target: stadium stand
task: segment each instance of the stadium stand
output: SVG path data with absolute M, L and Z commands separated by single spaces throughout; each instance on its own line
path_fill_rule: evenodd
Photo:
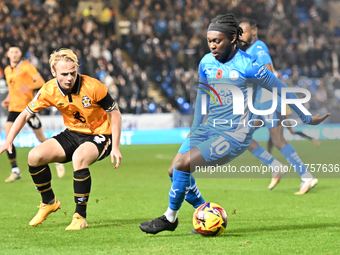
M 228 1 L 212 0 L 149 1 L 133 0 L 131 1 L 121 1 L 119 10 L 125 17 L 131 21 L 131 31 L 126 44 L 121 46 L 126 48 L 134 60 L 143 68 L 147 70 L 151 77 L 178 108 L 183 113 L 189 113 L 189 104 L 195 94 L 193 86 L 197 80 L 197 71 L 198 61 L 209 51 L 205 42 L 207 24 L 211 18 L 217 14 L 232 12 L 237 18 L 248 17 L 258 21 L 260 27 L 259 36 L 269 46 L 279 77 L 292 86 L 304 86 L 311 90 L 315 102 L 310 104 L 311 110 L 318 108 L 325 112 L 339 108 L 340 94 L 338 87 L 339 80 L 338 65 L 340 30 L 330 19 L 330 5 L 327 1 L 279 0 L 275 1 L 263 0 L 259 1 L 245 0 L 241 1 L 233 0 Z
M 325 0 L 260 0 L 256 1 L 250 0 L 131 0 L 119 1 L 117 8 L 113 8 L 110 1 L 88 1 L 86 7 L 81 6 L 86 1 L 64 0 L 60 1 L 50 0 L 6 0 L 0 2 L 0 91 L 5 91 L 3 69 L 7 64 L 5 53 L 10 43 L 15 43 L 23 47 L 24 57 L 37 67 L 45 80 L 52 79 L 48 65 L 49 54 L 55 49 L 62 47 L 69 47 L 76 51 L 81 63 L 80 72 L 96 77 L 107 85 L 112 96 L 119 102 L 123 113 L 150 113 L 169 112 L 175 108 L 184 114 L 190 113 L 190 102 L 194 101 L 198 62 L 209 50 L 205 41 L 206 29 L 212 17 L 221 13 L 232 12 L 237 18 L 246 17 L 256 19 L 260 25 L 259 36 L 269 46 L 274 64 L 278 72 L 278 76 L 291 86 L 307 87 L 312 93 L 313 99 L 309 104 L 310 111 L 321 108 L 321 112 L 336 111 L 340 108 L 340 76 L 339 72 L 340 36 L 340 29 L 330 18 L 331 12 L 335 7 Z M 53 110 L 44 114 L 53 114 Z

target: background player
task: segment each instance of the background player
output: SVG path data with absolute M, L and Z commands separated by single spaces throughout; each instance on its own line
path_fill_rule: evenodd
M 318 147 L 320 146 L 320 142 L 315 138 L 311 137 L 307 135 L 302 132 L 298 131 L 296 131 L 291 127 L 289 127 L 293 124 L 289 124 L 289 121 L 287 121 L 287 128 L 292 135 L 298 135 L 311 141 L 314 145 L 314 146 Z M 270 154 L 271 153 L 273 145 L 273 142 L 271 138 L 269 138 L 267 145 L 267 150 Z M 287 104 L 286 111 L 286 115 L 285 117 L 287 120 L 291 118 L 289 116 L 291 113 L 290 108 Z
M 317 184 L 318 180 L 305 168 L 304 164 L 296 152 L 293 146 L 287 142 L 283 135 L 283 126 L 279 124 L 284 118 L 281 114 L 280 104 L 282 103 L 278 100 L 277 109 L 273 114 L 264 116 L 258 116 L 256 117 L 261 118 L 270 132 L 270 137 L 274 144 L 285 157 L 290 164 L 296 166 L 302 180 L 302 185 L 300 185 L 300 190 L 294 194 L 304 194 L 306 193 Z M 258 63 L 264 65 L 272 72 L 274 72 L 272 61 L 270 57 L 268 48 L 265 43 L 258 39 L 257 29 L 257 25 L 254 20 L 246 19 L 242 19 L 240 23 L 243 33 L 240 37 L 240 48 L 245 51 L 257 60 Z M 269 109 L 272 105 L 272 93 L 265 89 L 259 88 L 254 104 L 256 109 L 265 110 Z M 263 147 L 258 144 L 254 139 L 248 149 L 252 152 L 252 154 L 264 163 L 270 165 L 274 159 L 271 154 L 265 151 Z M 276 173 L 273 171 L 273 178 L 268 188 L 273 189 L 279 182 L 285 171 L 280 171 Z M 280 121 L 271 122 L 265 121 L 268 119 L 279 119 Z
M 30 151 L 28 157 L 29 170 L 36 188 L 42 197 L 40 208 L 36 216 L 30 221 L 29 225 L 36 226 L 44 221 L 49 214 L 60 208 L 60 203 L 54 195 L 51 185 L 51 174 L 48 164 L 52 162 L 67 162 L 72 161 L 74 170 L 74 197 L 76 204 L 76 209 L 71 223 L 65 230 L 79 230 L 87 227 L 86 214 L 87 204 L 91 188 L 91 179 L 89 165 L 108 156 L 111 151 L 111 158 L 112 164 L 116 158 L 115 168 L 119 167 L 122 158 L 119 147 L 121 128 L 121 116 L 118 108 L 108 92 L 107 87 L 96 79 L 83 75 L 78 75 L 78 58 L 70 49 L 61 49 L 50 56 L 50 65 L 52 74 L 55 78 L 46 83 L 15 121 L 4 143 L 0 148 L 0 153 L 7 149 L 11 154 L 13 140 L 27 121 L 38 111 L 49 106 L 57 106 L 63 116 L 67 129 L 58 135 L 41 143 Z M 110 114 L 112 125 L 107 119 Z
M 9 47 L 7 54 L 10 64 L 5 68 L 4 72 L 9 91 L 8 95 L 2 102 L 2 107 L 8 108 L 9 112 L 7 121 L 5 125 L 5 130 L 7 136 L 15 120 L 33 98 L 34 90 L 42 87 L 45 81 L 40 75 L 36 68 L 32 64 L 27 61 L 22 61 L 21 59 L 22 53 L 19 47 L 15 45 Z M 16 156 L 16 149 L 14 145 L 12 145 L 12 152 L 11 154 L 7 152 L 8 157 L 12 167 L 11 175 L 4 182 L 12 182 L 21 178 L 20 170 L 17 165 Z M 39 117 L 36 114 L 28 120 L 28 124 L 33 130 L 37 138 L 40 142 L 44 142 L 46 138 L 44 135 Z M 65 172 L 64 166 L 56 162 L 56 166 L 58 177 L 61 178 L 64 176 Z
M 205 124 L 201 124 L 204 117 L 201 112 L 202 108 L 202 94 L 209 95 L 206 91 L 199 89 L 197 93 L 194 120 L 191 129 L 191 135 L 185 140 L 180 149 L 181 153 L 174 165 L 172 176 L 173 182 L 169 194 L 169 205 L 164 215 L 153 220 L 141 223 L 139 226 L 141 230 L 147 233 L 156 234 L 165 230 L 173 231 L 177 228 L 178 222 L 177 214 L 191 186 L 191 172 L 195 171 L 195 166 L 203 166 L 227 163 L 243 153 L 251 143 L 253 128 L 248 126 L 239 126 L 240 120 L 245 120 L 246 124 L 253 115 L 248 111 L 240 115 L 233 114 L 233 104 L 216 104 L 207 102 L 208 114 L 208 119 Z M 207 39 L 211 52 L 203 57 L 199 65 L 200 88 L 204 88 L 208 85 L 217 88 L 214 83 L 218 78 L 224 85 L 226 80 L 239 88 L 243 94 L 244 104 L 246 104 L 246 96 L 249 79 L 253 81 L 255 91 L 259 85 L 271 90 L 276 87 L 280 96 L 282 87 L 288 87 L 279 80 L 265 67 L 260 65 L 247 54 L 237 49 L 236 45 L 242 31 L 232 13 L 218 16 L 212 20 L 208 28 Z M 305 115 L 294 105 L 292 106 L 304 123 L 317 124 L 327 118 L 329 113 L 322 117 Z M 231 120 L 236 125 L 214 125 L 214 119 L 222 119 Z M 226 97 L 230 100 L 232 96 L 224 88 L 219 94 L 222 102 L 227 102 Z M 288 93 L 288 98 L 298 98 L 294 93 Z

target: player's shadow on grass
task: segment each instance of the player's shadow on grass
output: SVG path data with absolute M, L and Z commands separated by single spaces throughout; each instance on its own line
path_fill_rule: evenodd
M 295 225 L 278 225 L 262 227 L 255 227 L 243 228 L 233 229 L 231 230 L 227 228 L 223 234 L 217 237 L 218 238 L 226 238 L 246 236 L 248 232 L 249 233 L 255 233 L 255 232 L 260 234 L 261 232 L 265 233 L 267 231 L 278 231 L 295 230 L 312 229 L 316 229 L 332 227 L 340 227 L 340 223 L 321 223 L 317 224 L 313 224 Z M 169 233 L 170 234 L 165 234 L 161 233 L 157 235 L 148 235 L 148 236 L 160 238 L 168 238 L 171 236 L 177 237 L 180 236 L 199 236 L 198 234 L 196 235 L 187 233 L 183 233 L 182 230 L 176 230 L 176 231 L 171 233 L 171 232 L 166 231 L 165 233 Z
M 142 233 L 148 236 L 160 238 L 168 238 L 171 236 L 177 237 L 186 236 L 191 236 L 193 237 L 200 236 L 200 234 L 189 234 L 189 230 L 187 233 L 182 233 L 183 230 L 176 230 L 173 232 L 166 231 L 156 235 L 150 234 L 148 234 Z M 223 234 L 217 237 L 217 238 L 226 237 L 240 237 L 243 235 L 239 234 L 227 233 L 227 229 Z M 208 236 L 201 236 L 205 238 L 211 238 Z M 169 234 L 164 234 L 164 233 L 168 233 Z
M 138 227 L 140 223 L 150 220 L 146 218 L 142 218 L 144 219 L 115 219 L 107 220 L 99 222 L 89 222 L 87 223 L 91 224 L 91 228 L 112 227 L 120 227 L 126 225 L 134 225 Z

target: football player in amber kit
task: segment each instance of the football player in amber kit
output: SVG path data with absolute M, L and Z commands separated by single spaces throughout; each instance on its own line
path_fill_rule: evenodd
M 4 143 L 0 148 L 0 154 L 7 149 L 11 154 L 12 142 L 26 122 L 38 111 L 49 106 L 56 106 L 61 113 L 67 129 L 53 138 L 49 139 L 32 149 L 29 153 L 28 158 L 29 170 L 36 188 L 42 197 L 40 208 L 36 216 L 30 221 L 29 225 L 36 226 L 44 221 L 50 213 L 57 211 L 60 207 L 60 203 L 54 195 L 51 185 L 51 174 L 48 164 L 52 162 L 68 162 L 72 161 L 74 170 L 74 196 L 76 207 L 72 222 L 65 230 L 79 230 L 87 227 L 86 210 L 91 188 L 91 178 L 89 166 L 96 161 L 104 158 L 111 153 L 111 162 L 116 161 L 115 168 L 119 167 L 122 158 L 119 147 L 121 128 L 121 115 L 118 107 L 107 91 L 107 87 L 96 79 L 83 75 L 78 74 L 78 58 L 70 49 L 61 49 L 51 54 L 49 62 L 52 74 L 55 78 L 47 82 L 39 91 L 23 112 L 22 111 L 14 123 Z M 108 118 L 110 114 L 111 124 Z
M 7 54 L 10 64 L 6 67 L 4 71 L 9 92 L 6 98 L 2 101 L 2 105 L 4 108 L 8 108 L 9 112 L 5 127 L 6 134 L 8 134 L 15 120 L 33 98 L 33 91 L 42 87 L 45 82 L 35 67 L 31 63 L 21 60 L 22 52 L 20 48 L 16 45 L 11 45 L 8 50 Z M 12 145 L 12 153 L 7 153 L 12 169 L 10 176 L 4 182 L 12 182 L 21 178 L 21 174 L 16 159 L 16 150 L 14 145 Z M 44 142 L 46 138 L 43 132 L 42 125 L 38 116 L 35 115 L 28 120 L 28 124 L 31 128 L 40 142 Z M 62 164 L 56 163 L 57 174 L 60 179 L 65 175 L 65 169 Z

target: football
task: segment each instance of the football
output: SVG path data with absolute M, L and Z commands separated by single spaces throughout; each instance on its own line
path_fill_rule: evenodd
M 219 205 L 215 203 L 210 202 L 203 204 L 197 208 L 193 215 L 193 226 L 197 232 L 204 236 L 217 236 L 222 234 L 227 226 L 227 215 L 224 209 Z

